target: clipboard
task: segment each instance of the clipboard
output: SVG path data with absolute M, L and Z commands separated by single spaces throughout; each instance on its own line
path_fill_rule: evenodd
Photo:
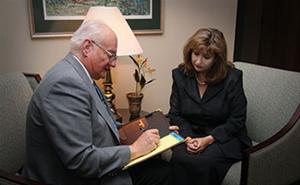
M 148 159 L 165 151 L 175 146 L 184 142 L 184 138 L 182 137 L 178 134 L 174 132 L 170 132 L 170 133 L 160 139 L 160 143 L 159 143 L 157 148 L 151 152 L 147 154 L 135 159 L 131 161 L 126 165 L 121 169 L 124 170 L 125 170 L 135 165 Z

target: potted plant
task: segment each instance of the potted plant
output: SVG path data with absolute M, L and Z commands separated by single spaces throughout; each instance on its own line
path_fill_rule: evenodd
M 147 84 L 149 84 L 155 80 L 153 78 L 147 81 L 146 79 L 146 75 L 148 74 L 152 74 L 155 70 L 149 66 L 147 58 L 143 59 L 144 58 L 139 55 L 138 54 L 137 58 L 130 56 L 136 67 L 133 76 L 136 83 L 134 92 L 127 93 L 127 97 L 129 104 L 130 119 L 138 118 L 141 110 L 141 105 L 143 97 L 143 95 L 142 91 Z

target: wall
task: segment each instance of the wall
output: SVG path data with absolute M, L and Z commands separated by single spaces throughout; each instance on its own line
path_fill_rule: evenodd
M 143 55 L 148 58 L 151 66 L 156 69 L 154 76 L 157 80 L 144 89 L 143 109 L 149 111 L 159 108 L 166 113 L 169 108 L 169 99 L 172 82 L 171 75 L 171 70 L 179 64 L 182 60 L 182 49 L 188 37 L 201 27 L 214 27 L 220 29 L 224 34 L 227 40 L 229 60 L 232 60 L 233 56 L 237 0 L 164 0 L 164 33 L 161 35 L 138 35 L 137 37 L 144 51 Z M 0 73 L 15 71 L 32 72 L 36 72 L 42 75 L 68 52 L 69 42 L 69 38 L 55 39 L 45 39 L 31 40 L 29 30 L 27 0 L 0 0 L 0 52 L 1 56 L 0 67 Z M 112 70 L 114 92 L 116 96 L 115 104 L 117 108 L 127 108 L 126 93 L 134 89 L 134 81 L 132 75 L 134 70 L 134 66 L 128 57 L 120 57 L 116 68 Z

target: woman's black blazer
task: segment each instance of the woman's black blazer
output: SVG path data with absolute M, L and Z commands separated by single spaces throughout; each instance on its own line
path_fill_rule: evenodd
M 207 135 L 211 135 L 215 138 L 216 142 L 224 152 L 225 156 L 232 158 L 241 159 L 241 149 L 245 147 L 251 146 L 251 141 L 247 135 L 246 125 L 245 127 L 247 101 L 244 93 L 242 81 L 242 71 L 229 67 L 228 70 L 227 77 L 223 80 L 214 84 L 209 84 L 207 89 L 202 98 L 200 97 L 197 83 L 195 77 L 186 75 L 181 68 L 177 68 L 172 71 L 172 76 L 173 80 L 172 91 L 170 99 L 170 107 L 169 116 L 172 123 L 178 125 L 180 128 L 180 133 L 184 136 L 200 137 Z

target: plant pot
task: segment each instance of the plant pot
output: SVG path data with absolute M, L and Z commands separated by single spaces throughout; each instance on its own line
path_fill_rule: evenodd
M 143 100 L 143 94 L 141 93 L 138 95 L 137 95 L 134 93 L 127 93 L 126 95 L 128 100 L 129 106 L 130 120 L 137 118 L 140 116 L 141 108 L 142 98 Z

